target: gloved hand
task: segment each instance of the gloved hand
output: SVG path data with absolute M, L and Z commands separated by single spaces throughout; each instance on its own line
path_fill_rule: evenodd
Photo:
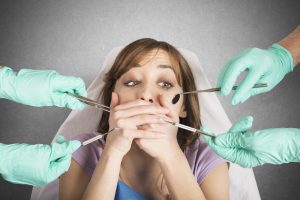
M 231 127 L 231 128 L 227 133 L 219 135 L 215 138 L 204 136 L 204 139 L 208 144 L 217 154 L 225 159 L 238 164 L 241 166 L 250 168 L 267 163 L 272 164 L 279 164 L 293 162 L 300 162 L 300 129 L 292 128 L 280 128 L 268 129 L 252 132 L 247 130 L 251 128 L 253 119 L 251 116 L 243 118 L 243 119 Z M 202 131 L 211 132 L 207 127 L 204 127 Z
M 84 82 L 80 78 L 68 76 L 63 76 L 52 70 L 37 70 L 23 69 L 16 73 L 12 71 L 9 67 L 0 68 L 0 98 L 4 98 L 20 103 L 33 106 L 52 106 L 67 107 L 73 109 L 84 109 L 84 104 L 75 98 L 70 96 L 65 93 L 66 92 L 74 93 L 82 96 L 86 96 L 86 91 Z
M 30 145 L 28 144 L 16 144 L 6 145 L 0 143 L 0 173 L 4 179 L 10 182 L 14 183 L 23 184 L 27 184 L 35 186 L 42 186 L 54 180 L 60 176 L 60 175 L 68 170 L 71 162 L 71 155 L 81 144 L 78 140 L 70 141 L 65 141 L 61 135 L 56 141 L 58 143 L 53 143 L 49 145 L 43 144 Z
M 274 44 L 266 50 L 262 49 L 256 48 L 247 49 L 240 54 L 228 62 L 224 66 L 218 80 L 218 87 L 221 87 L 221 95 L 228 95 L 235 83 L 238 76 L 244 71 L 249 71 L 245 78 L 234 93 L 232 99 L 232 104 L 235 105 L 239 103 L 243 103 L 245 101 L 250 97 L 262 93 L 267 92 L 274 88 L 284 77 L 285 75 L 293 70 L 293 59 L 289 51 L 278 44 Z M 257 88 L 252 88 L 255 84 L 259 83 L 267 83 L 269 87 Z

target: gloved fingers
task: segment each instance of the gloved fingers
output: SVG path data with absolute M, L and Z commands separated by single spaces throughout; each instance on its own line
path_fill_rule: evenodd
M 247 100 L 252 96 L 253 96 L 266 92 L 266 89 L 264 88 L 252 88 L 249 93 L 243 96 L 238 103 L 243 103 Z M 232 104 L 234 105 L 233 102 Z
M 222 92 L 223 85 L 225 84 L 224 81 L 224 76 L 227 72 L 228 67 L 230 66 L 233 61 L 234 60 L 231 60 L 227 62 L 223 67 L 219 75 L 217 83 L 217 87 L 220 87 L 221 89 L 220 93 L 219 91 L 218 94 L 223 95 L 228 95 L 230 91 L 225 91 L 223 90 Z M 224 93 L 225 92 L 227 93 Z
M 217 145 L 214 141 L 214 139 L 207 136 L 203 135 L 204 140 L 205 140 L 211 149 L 217 154 L 224 159 L 232 162 L 236 156 L 233 155 L 238 153 L 236 149 L 234 148 L 226 147 Z
M 64 142 L 66 142 L 65 137 L 61 135 L 58 135 L 55 140 L 56 142 L 60 144 Z
M 236 141 L 239 137 L 239 133 L 235 132 L 228 132 L 217 136 L 213 138 L 205 135 L 203 135 L 204 140 L 209 146 L 214 147 L 220 147 L 229 148 L 239 146 Z M 206 126 L 202 126 L 201 129 L 201 130 L 210 134 L 213 134 L 211 130 Z
M 60 158 L 51 163 L 50 166 L 48 174 L 48 182 L 50 182 L 56 179 L 62 174 L 68 170 L 70 166 L 72 157 L 71 155 L 67 155 L 65 156 Z
M 71 108 L 69 109 L 75 109 L 82 110 L 85 106 L 85 104 L 74 97 L 71 96 L 65 93 L 54 93 L 52 96 L 53 102 L 55 106 Z
M 227 64 L 224 67 L 226 71 L 222 75 L 221 82 L 217 84 L 221 87 L 221 94 L 226 95 L 228 95 L 232 89 L 239 75 L 249 67 L 249 66 L 246 61 L 242 56 L 239 60 L 233 59 L 235 60 L 231 61 Z
M 202 136 L 204 140 L 211 148 L 216 147 L 216 146 L 213 140 L 214 140 L 214 138 L 204 135 L 202 135 Z
M 272 89 L 270 84 L 267 82 L 270 82 L 266 79 L 268 78 L 263 78 L 256 84 L 263 83 L 267 83 L 268 85 L 267 87 L 259 88 L 252 88 L 248 94 L 243 96 L 240 100 L 240 103 L 244 103 L 246 100 L 252 96 L 253 96 L 263 93 L 270 91 Z
M 241 120 L 236 123 L 230 128 L 228 132 L 244 132 L 251 128 L 252 126 L 253 121 L 253 117 L 251 116 L 246 116 L 241 119 Z
M 250 168 L 258 166 L 262 164 L 258 158 L 256 157 L 252 151 L 244 150 L 245 149 L 240 149 L 236 151 L 240 152 L 230 161 L 237 164 L 241 166 L 242 167 L 246 168 Z
M 215 143 L 215 139 L 211 139 L 213 138 L 206 136 L 202 136 L 204 137 L 204 139 L 213 151 L 217 154 L 224 159 L 237 164 L 243 167 L 248 168 L 249 168 L 260 165 L 261 164 L 257 158 L 253 155 L 251 151 L 247 151 L 247 149 L 245 149 L 237 147 L 231 147 L 221 146 Z
M 259 68 L 250 70 L 245 78 L 237 88 L 233 95 L 232 100 L 232 105 L 237 105 L 235 104 L 241 103 L 242 100 L 246 101 L 245 96 L 248 98 L 249 98 L 251 93 L 250 92 L 253 87 L 260 79 L 263 75 L 263 71 L 261 69 L 263 68 Z
M 245 137 L 244 133 L 252 126 L 253 118 L 250 116 L 249 116 L 242 118 L 242 119 L 231 127 L 228 132 L 217 136 L 218 137 L 214 138 L 214 142 L 216 145 L 231 148 L 244 148 L 245 144 L 244 145 L 245 142 L 244 137 Z
M 201 125 L 200 130 L 206 133 L 213 135 L 215 135 L 211 129 L 207 126 L 205 125 Z M 203 138 L 206 143 L 211 143 L 209 144 L 213 145 L 213 139 L 215 138 L 207 136 L 203 134 L 202 133 Z
M 271 90 L 274 86 L 273 85 L 270 81 L 269 78 L 270 80 L 269 76 L 265 75 L 264 78 L 263 76 L 259 82 L 260 83 L 267 83 L 268 85 L 267 87 L 259 88 L 254 88 L 251 90 L 251 94 L 252 96 L 255 95 L 267 92 Z
M 58 73 L 55 78 L 55 84 L 53 87 L 54 90 L 63 93 L 68 92 L 86 97 L 87 94 L 84 81 L 80 78 L 79 77 L 67 76 L 59 75 Z
M 73 141 L 66 141 L 62 143 L 52 143 L 51 146 L 51 151 L 50 160 L 53 161 L 67 155 L 70 155 L 78 149 L 81 145 L 80 141 L 76 140 L 71 140 Z
M 73 90 L 75 94 L 86 97 L 87 95 L 87 93 L 84 81 L 80 78 L 76 77 L 70 77 L 70 78 L 74 79 L 69 81 L 73 84 L 72 86 L 72 90 Z

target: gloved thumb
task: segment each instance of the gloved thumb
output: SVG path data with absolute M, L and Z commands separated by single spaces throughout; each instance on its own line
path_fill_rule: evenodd
M 66 141 L 64 137 L 65 136 L 59 135 L 58 135 L 55 140 L 56 142 L 60 144 Z
M 202 135 L 204 139 L 204 140 L 209 146 L 213 151 L 221 157 L 227 160 L 231 160 L 231 157 L 234 155 L 234 151 L 230 148 L 224 147 L 225 146 L 220 146 L 215 143 L 215 139 L 216 139 L 220 136 L 216 136 L 216 138 L 214 138 L 204 135 Z M 207 133 L 213 134 L 212 133 L 212 131 L 206 126 L 202 126 L 201 129 L 203 131 Z
M 247 117 L 243 117 L 241 120 L 236 123 L 230 128 L 228 132 L 244 132 L 251 128 L 252 127 L 253 117 L 251 116 L 245 116 Z
M 252 126 L 253 118 L 250 116 L 246 116 L 232 126 L 227 133 L 222 134 L 216 137 L 214 141 L 216 145 L 221 146 L 228 148 L 239 148 L 244 146 L 243 133 L 247 132 L 249 128 L 253 127 Z
M 77 150 L 81 145 L 80 141 L 77 140 L 67 141 L 62 137 L 58 137 L 57 140 L 61 143 L 52 143 L 51 146 L 51 154 L 50 158 L 52 161 L 60 158 L 67 155 L 71 154 Z

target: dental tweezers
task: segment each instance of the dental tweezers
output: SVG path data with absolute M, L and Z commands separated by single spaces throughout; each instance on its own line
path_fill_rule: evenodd
M 79 95 L 73 94 L 69 92 L 67 92 L 67 94 L 76 98 L 80 101 L 86 104 L 101 110 L 103 110 L 107 112 L 111 112 L 110 111 L 111 108 L 105 105 L 99 103 L 95 101 Z

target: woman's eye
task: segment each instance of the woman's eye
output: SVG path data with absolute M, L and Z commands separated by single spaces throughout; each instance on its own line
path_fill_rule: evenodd
M 140 81 L 132 80 L 128 81 L 127 80 L 124 84 L 124 85 L 129 87 L 133 87 L 140 83 Z
M 169 82 L 165 81 L 163 81 L 159 83 L 159 86 L 165 89 L 169 89 L 173 87 L 173 84 Z

